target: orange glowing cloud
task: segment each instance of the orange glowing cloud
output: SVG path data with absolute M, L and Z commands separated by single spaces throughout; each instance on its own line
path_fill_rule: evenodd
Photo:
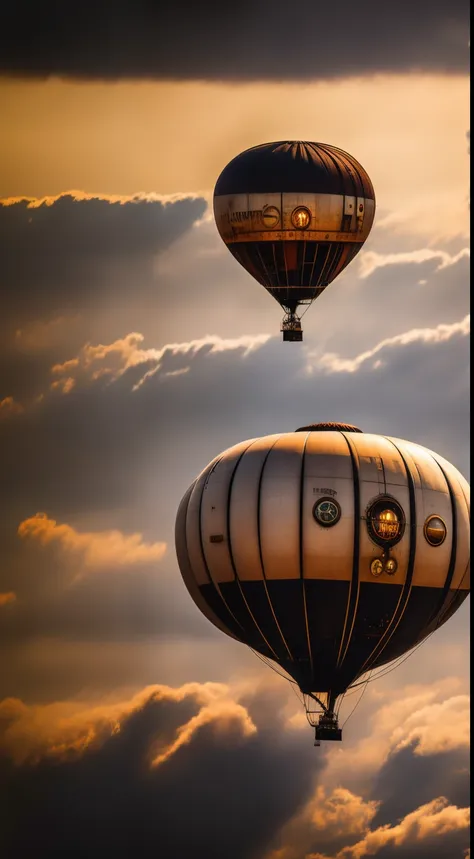
M 14 399 L 11 395 L 0 400 L 0 419 L 3 418 L 18 414 L 21 414 L 24 410 L 23 406 L 16 401 Z
M 376 801 L 366 801 L 361 797 L 356 795 L 346 788 L 336 787 L 328 797 L 323 786 L 319 786 L 317 790 L 315 796 L 310 805 L 310 818 L 312 823 L 317 829 L 324 830 L 330 827 L 335 836 L 347 834 L 357 834 L 365 831 L 376 814 L 380 804 Z
M 207 348 L 211 354 L 233 350 L 241 350 L 242 358 L 264 345 L 270 338 L 268 334 L 253 335 L 245 335 L 235 338 L 224 338 L 209 335 L 203 338 L 181 343 L 169 343 L 160 348 L 142 348 L 144 337 L 140 332 L 132 332 L 110 344 L 84 345 L 79 355 L 51 368 L 51 373 L 61 378 L 52 383 L 51 387 L 67 393 L 61 386 L 63 381 L 67 382 L 68 390 L 72 388 L 74 381 L 73 374 L 83 373 L 87 379 L 94 380 L 107 376 L 113 381 L 121 377 L 129 368 L 148 363 L 152 365 L 135 385 L 135 389 L 141 386 L 146 379 L 158 372 L 166 355 L 174 356 L 179 355 L 193 357 L 199 350 Z M 188 372 L 188 367 L 164 374 L 168 376 L 176 376 Z
M 16 601 L 16 594 L 11 591 L 9 592 L 0 592 L 0 607 L 10 604 Z
M 149 765 L 155 767 L 170 759 L 180 747 L 189 743 L 200 727 L 213 722 L 217 730 L 227 730 L 230 724 L 237 725 L 243 738 L 257 731 L 245 708 L 235 701 L 226 685 L 215 683 L 189 683 L 177 688 L 161 685 L 146 687 L 130 699 L 99 704 L 74 701 L 65 701 L 42 705 L 26 705 L 20 699 L 9 698 L 0 702 L 0 748 L 17 763 L 36 762 L 45 757 L 67 758 L 81 756 L 90 748 L 100 746 L 108 739 L 122 730 L 125 723 L 132 715 L 145 707 L 161 701 L 180 703 L 186 699 L 194 699 L 198 713 L 186 722 L 175 729 L 171 738 L 157 740 L 149 750 Z
M 405 816 L 400 822 L 393 826 L 385 825 L 366 833 L 363 839 L 353 845 L 345 847 L 332 857 L 319 853 L 313 853 L 306 859 L 361 859 L 361 857 L 376 855 L 382 848 L 389 844 L 400 846 L 412 842 L 420 842 L 427 838 L 440 837 L 451 832 L 468 828 L 470 821 L 470 812 L 468 808 L 460 808 L 450 804 L 446 798 L 438 797 Z
M 147 543 L 143 541 L 143 535 L 139 533 L 126 535 L 118 530 L 112 530 L 97 532 L 80 532 L 68 524 L 60 524 L 43 513 L 37 514 L 21 522 L 18 528 L 19 538 L 35 540 L 42 546 L 57 544 L 65 553 L 81 556 L 85 567 L 89 569 L 105 569 L 113 567 L 127 567 L 139 564 L 154 562 L 161 560 L 168 546 L 163 542 Z

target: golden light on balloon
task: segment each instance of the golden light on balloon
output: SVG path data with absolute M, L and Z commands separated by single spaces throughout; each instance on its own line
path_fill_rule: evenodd
M 176 519 L 176 550 L 181 573 L 192 599 L 207 619 L 224 633 L 246 645 L 298 687 L 303 696 L 308 720 L 316 729 L 316 745 L 322 740 L 341 740 L 338 712 L 346 693 L 388 672 L 453 615 L 469 594 L 469 486 L 457 469 L 437 454 L 409 441 L 362 432 L 356 426 L 327 422 L 242 442 L 221 453 L 201 472 L 183 497 Z
M 282 141 L 256 146 L 237 155 L 221 172 L 214 189 L 214 213 L 218 231 L 232 255 L 281 306 L 285 313 L 281 328 L 284 341 L 302 341 L 301 309 L 305 312 L 357 255 L 370 233 L 375 213 L 375 195 L 371 181 L 365 170 L 353 156 L 331 145 L 304 141 Z

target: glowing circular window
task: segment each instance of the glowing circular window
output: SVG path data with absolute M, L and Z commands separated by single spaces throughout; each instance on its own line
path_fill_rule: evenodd
M 385 496 L 377 499 L 372 503 L 367 511 L 367 526 L 369 534 L 372 540 L 379 545 L 384 546 L 392 546 L 399 542 L 403 535 L 405 527 L 405 517 L 401 506 L 391 497 Z
M 311 214 L 309 210 L 305 207 L 296 207 L 291 216 L 291 220 L 293 225 L 296 229 L 303 229 L 307 228 L 311 220 Z
M 315 503 L 313 510 L 313 515 L 316 521 L 321 525 L 325 527 L 330 527 L 336 524 L 339 520 L 341 516 L 341 509 L 339 503 L 332 498 L 324 497 Z
M 424 536 L 428 543 L 433 546 L 439 546 L 444 542 L 447 532 L 446 526 L 442 518 L 437 515 L 431 515 L 426 520 L 424 526 Z

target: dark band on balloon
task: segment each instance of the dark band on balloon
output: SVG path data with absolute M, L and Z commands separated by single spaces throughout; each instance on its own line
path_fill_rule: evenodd
M 313 676 L 313 663 L 307 606 L 306 591 L 306 585 L 304 575 L 303 530 L 303 510 L 304 488 L 304 472 L 306 448 L 310 433 L 308 432 L 305 439 L 301 457 L 300 492 L 300 505 L 299 528 L 300 577 L 301 581 L 303 600 L 304 616 L 308 648 L 308 652 L 311 672 Z

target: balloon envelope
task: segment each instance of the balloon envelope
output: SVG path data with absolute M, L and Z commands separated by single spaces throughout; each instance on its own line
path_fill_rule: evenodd
M 357 254 L 369 234 L 375 214 L 375 196 L 371 181 L 365 170 L 352 156 L 340 149 L 326 144 L 295 141 L 283 141 L 260 145 L 244 151 L 229 163 L 218 178 L 214 193 L 214 211 L 218 231 L 234 257 L 287 311 L 294 312 L 299 304 L 313 302 Z
M 196 479 L 181 502 L 176 521 L 176 548 L 180 569 L 191 596 L 204 615 L 221 630 L 277 663 L 291 675 L 304 693 L 325 693 L 331 709 L 337 697 L 366 672 L 390 662 L 415 646 L 445 622 L 461 604 L 469 592 L 469 485 L 458 471 L 439 455 L 408 441 L 365 433 L 349 425 L 319 424 L 292 432 L 262 437 L 233 446 L 212 461 Z

